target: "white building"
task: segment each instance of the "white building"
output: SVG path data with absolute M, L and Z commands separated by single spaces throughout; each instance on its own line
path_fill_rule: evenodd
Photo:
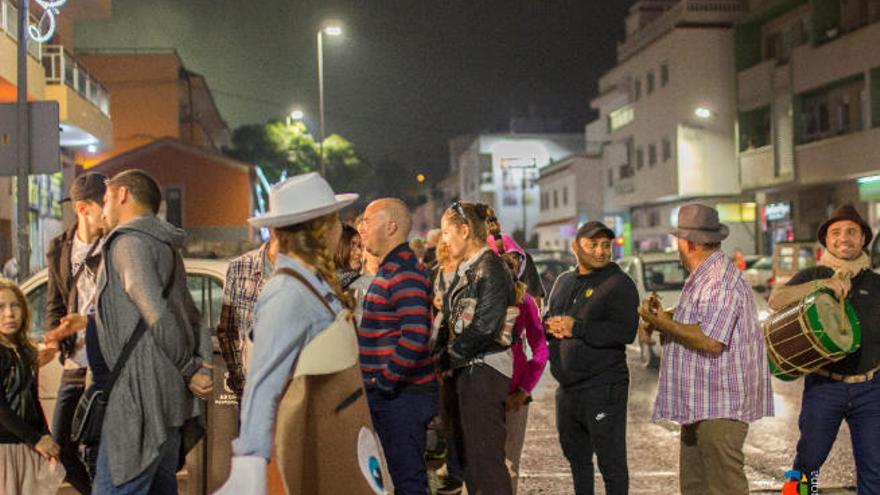
M 880 225 L 880 49 L 880 3 L 876 0 L 824 0 L 820 2 L 792 1 L 781 4 L 768 0 L 750 0 L 750 14 L 738 22 L 736 49 L 739 163 L 743 189 L 755 193 L 758 206 L 760 248 L 768 253 L 776 242 L 795 239 L 814 239 L 818 227 L 835 207 L 846 202 L 853 202 L 876 230 Z
M 539 214 L 539 190 L 536 181 L 542 169 L 575 153 L 581 153 L 585 150 L 584 134 L 487 134 L 454 138 L 450 142 L 451 173 L 459 175 L 459 198 L 464 201 L 482 202 L 493 206 L 505 232 L 512 234 L 517 231 L 525 230 L 527 239 L 531 239 Z
M 732 233 L 724 248 L 740 247 L 748 253 L 754 248 L 754 204 L 741 198 L 735 145 L 736 102 L 733 23 L 746 12 L 746 5 L 738 0 L 643 0 L 635 3 L 626 20 L 626 40 L 618 45 L 618 64 L 599 80 L 599 94 L 591 103 L 607 126 L 609 143 L 603 148 L 604 182 L 607 187 L 606 218 L 616 220 L 615 230 L 626 235 L 627 246 L 639 251 L 660 250 L 670 247 L 673 239 L 667 234 L 675 222 L 678 207 L 689 202 L 698 201 L 718 208 L 724 222 L 730 225 Z
M 603 210 L 603 165 L 601 156 L 594 154 L 573 155 L 543 169 L 537 183 L 540 189 L 540 208 L 539 223 L 534 227 L 538 237 L 538 248 L 548 250 L 568 250 L 579 226 L 587 221 L 602 220 Z

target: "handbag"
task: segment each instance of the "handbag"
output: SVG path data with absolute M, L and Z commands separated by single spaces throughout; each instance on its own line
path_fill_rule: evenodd
M 110 394 L 120 373 L 134 348 L 145 332 L 147 326 L 142 317 L 124 346 L 104 389 L 93 383 L 83 394 L 77 404 L 71 423 L 71 440 L 77 444 L 95 445 L 100 441 L 104 418 Z M 177 271 L 178 255 L 177 250 L 172 247 L 173 258 L 172 267 L 172 272 L 162 294 L 164 299 L 168 298 Z

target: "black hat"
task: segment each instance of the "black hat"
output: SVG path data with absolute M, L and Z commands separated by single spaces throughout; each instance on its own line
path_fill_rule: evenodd
M 81 201 L 93 201 L 102 205 L 106 187 L 107 177 L 102 174 L 93 172 L 89 172 L 75 178 L 69 189 L 68 194 L 61 202 L 72 201 L 72 202 Z
M 593 238 L 601 234 L 607 235 L 612 241 L 616 236 L 613 230 L 612 230 L 601 222 L 597 221 L 589 221 L 584 224 L 577 230 L 576 239 L 587 238 Z
M 823 247 L 827 247 L 826 242 L 827 231 L 832 224 L 841 221 L 846 220 L 851 221 L 859 225 L 862 229 L 865 237 L 863 249 L 869 245 L 873 237 L 872 229 L 863 219 L 853 205 L 849 204 L 844 204 L 836 209 L 826 221 L 819 227 L 817 235 L 819 241 Z

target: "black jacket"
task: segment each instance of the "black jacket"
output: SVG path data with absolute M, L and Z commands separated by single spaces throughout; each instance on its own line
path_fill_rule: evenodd
M 444 331 L 440 332 L 440 346 L 446 349 L 451 333 L 448 329 L 453 328 L 462 311 L 465 299 L 476 299 L 476 304 L 472 322 L 458 334 L 452 337 L 448 349 L 450 361 L 448 367 L 454 368 L 465 366 L 471 359 L 487 354 L 503 351 L 509 348 L 495 341 L 504 325 L 508 307 L 515 306 L 514 276 L 503 261 L 492 250 L 486 250 L 464 274 L 464 281 L 457 274 L 444 297 L 444 308 L 452 308 L 444 313 Z M 442 368 L 447 367 L 441 363 Z
M 573 338 L 559 340 L 548 335 L 552 374 L 562 387 L 592 386 L 609 384 L 628 379 L 625 346 L 633 341 L 637 332 L 639 299 L 637 290 L 631 279 L 613 262 L 604 268 L 586 275 L 580 275 L 576 268 L 563 273 L 557 278 L 548 301 L 548 317 L 565 315 L 574 317 Z
M 77 289 L 71 271 L 71 257 L 72 245 L 77 227 L 75 223 L 71 228 L 51 240 L 46 255 L 48 275 L 48 284 L 47 299 L 45 311 L 45 330 L 48 331 L 58 326 L 62 317 L 77 311 L 78 305 Z M 73 355 L 77 336 L 72 335 L 60 343 L 60 358 L 61 362 Z M 93 255 L 88 258 L 87 263 L 94 271 L 97 267 L 101 250 L 95 249 Z
M 0 444 L 23 443 L 33 446 L 49 431 L 38 396 L 34 362 L 35 358 L 32 352 L 26 351 L 20 356 L 8 347 L 0 345 Z

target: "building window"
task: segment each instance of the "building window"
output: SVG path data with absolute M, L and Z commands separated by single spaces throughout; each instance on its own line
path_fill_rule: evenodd
M 657 152 L 656 145 L 652 143 L 649 147 L 648 157 L 649 163 L 650 166 L 654 166 L 656 164 L 657 160 Z
M 640 171 L 643 167 L 644 163 L 644 151 L 642 148 L 638 148 L 636 152 L 636 169 Z
M 613 182 L 613 171 L 610 167 L 607 171 L 607 178 L 608 188 L 613 187 L 614 183 Z
M 164 192 L 165 212 L 165 218 L 167 222 L 178 227 L 183 227 L 183 192 L 181 187 L 167 187 Z
M 654 74 L 653 70 L 652 70 L 648 72 L 646 79 L 646 93 L 650 95 L 651 94 L 653 93 L 654 89 Z
M 634 171 L 633 167 L 629 164 L 625 164 L 620 166 L 620 170 L 619 172 L 621 180 L 629 178 L 634 176 Z
M 567 186 L 563 188 L 563 206 L 567 206 L 568 204 L 568 188 Z
M 634 80 L 633 97 L 634 101 L 638 101 L 640 99 L 641 95 L 641 80 L 639 79 Z
M 655 227 L 660 226 L 660 212 L 655 209 L 650 211 L 648 217 L 648 227 Z
M 558 190 L 554 190 L 553 193 L 553 207 L 554 209 L 558 208 Z
M 660 68 L 660 81 L 661 87 L 667 87 L 669 80 L 669 70 L 668 63 L 663 62 Z
M 665 162 L 671 159 L 671 142 L 669 138 L 663 138 L 662 143 L 662 161 Z

